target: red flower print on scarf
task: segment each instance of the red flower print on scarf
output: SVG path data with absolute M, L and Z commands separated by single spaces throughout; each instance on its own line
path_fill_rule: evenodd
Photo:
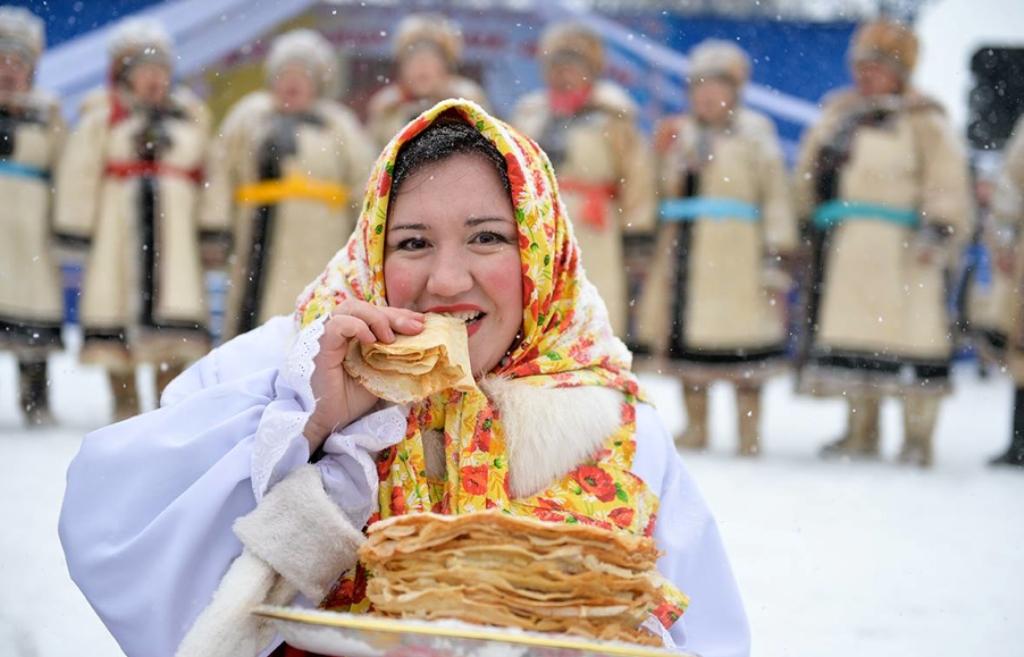
M 392 177 L 391 170 L 385 169 L 381 174 L 377 190 L 377 195 L 380 197 L 384 197 L 388 195 L 391 189 Z
M 621 416 L 623 424 L 631 424 L 635 422 L 636 416 L 635 406 L 632 404 L 624 403 L 622 406 Z
M 579 339 L 570 349 L 569 356 L 577 363 L 583 365 L 587 364 L 590 360 L 590 349 L 595 344 L 592 338 L 587 337 Z
M 409 124 L 402 130 L 398 139 L 403 144 L 410 140 L 421 132 L 433 122 L 431 118 L 422 117 Z
M 391 447 L 381 452 L 376 463 L 377 474 L 380 480 L 385 480 L 388 476 L 395 457 L 396 449 L 395 447 Z
M 613 510 L 608 515 L 615 524 L 624 529 L 629 527 L 633 520 L 635 513 L 633 509 L 626 507 L 620 507 Z
M 647 537 L 653 537 L 655 531 L 656 525 L 657 513 L 652 513 L 649 518 L 648 522 L 643 531 L 643 535 Z
M 563 522 L 565 518 L 564 512 L 556 502 L 547 498 L 537 498 L 537 505 L 533 511 L 533 515 L 542 521 L 555 522 Z
M 463 490 L 472 495 L 485 495 L 487 488 L 488 468 L 485 464 L 478 466 L 466 466 L 461 469 L 460 476 Z
M 574 519 L 578 522 L 583 525 L 600 528 L 600 529 L 611 530 L 612 528 L 611 524 L 607 522 L 598 520 L 582 514 L 572 514 Z
M 616 490 L 614 482 L 611 476 L 606 472 L 600 468 L 588 465 L 578 467 L 573 476 L 584 491 L 594 496 L 602 502 L 608 502 L 615 498 L 616 494 Z
M 407 509 L 406 502 L 403 490 L 400 487 L 396 486 L 391 490 L 391 510 L 393 515 L 402 515 L 407 513 Z
M 526 263 L 522 263 L 522 277 L 523 299 L 523 306 L 528 307 L 536 287 L 534 280 L 529 276 L 529 267 Z
M 532 176 L 537 196 L 542 197 L 546 194 L 547 188 L 542 171 L 539 167 L 532 170 Z
M 512 153 L 506 153 L 505 156 L 511 190 L 511 194 L 514 204 L 520 199 L 523 188 L 525 185 L 526 179 L 518 161 Z
M 471 450 L 486 453 L 490 451 L 493 420 L 489 416 L 484 418 L 474 433 L 471 442 Z
M 665 628 L 669 628 L 682 617 L 683 611 L 680 607 L 668 601 L 664 601 L 651 612 L 661 623 Z

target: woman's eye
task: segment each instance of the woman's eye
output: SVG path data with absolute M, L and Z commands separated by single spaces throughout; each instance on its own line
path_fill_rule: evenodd
M 511 241 L 505 236 L 499 233 L 489 231 L 485 231 L 475 235 L 471 241 L 475 243 L 484 245 L 507 244 Z
M 418 237 L 413 237 L 411 238 L 407 238 L 401 241 L 397 245 L 397 249 L 411 251 L 420 250 L 427 247 L 428 243 L 425 239 Z

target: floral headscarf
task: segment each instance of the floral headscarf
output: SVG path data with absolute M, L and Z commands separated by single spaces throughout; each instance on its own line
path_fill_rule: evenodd
M 405 440 L 381 454 L 378 469 L 380 477 L 380 513 L 369 521 L 410 512 L 464 513 L 494 508 L 560 522 L 583 522 L 639 534 L 652 534 L 658 500 L 630 470 L 635 449 L 635 403 L 639 385 L 630 371 L 631 354 L 612 333 L 603 301 L 583 274 L 578 247 L 558 192 L 552 165 L 538 145 L 468 100 L 443 100 L 406 126 L 385 148 L 371 174 L 362 211 L 351 239 L 301 297 L 296 317 L 304 326 L 328 314 L 347 297 L 385 306 L 384 247 L 394 165 L 401 147 L 443 115 L 460 117 L 493 143 L 506 161 L 519 240 L 523 296 L 522 339 L 491 374 L 540 387 L 602 386 L 623 392 L 621 426 L 592 459 L 540 494 L 524 499 L 511 499 L 504 428 L 498 411 L 480 390 L 468 393 L 449 391 L 412 405 Z M 443 429 L 446 452 L 446 478 L 442 483 L 427 480 L 421 433 L 431 429 Z M 328 605 L 333 608 L 366 608 L 358 572 L 344 577 Z M 659 615 L 667 625 L 681 614 L 686 598 L 673 589 Z

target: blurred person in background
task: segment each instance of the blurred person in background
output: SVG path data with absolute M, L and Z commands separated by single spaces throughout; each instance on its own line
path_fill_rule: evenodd
M 663 225 L 659 229 L 655 258 L 637 315 L 641 342 L 652 345 L 657 355 L 670 360 L 669 369 L 682 378 L 688 427 L 677 443 L 689 449 L 706 449 L 708 442 L 708 384 L 715 379 L 735 383 L 741 456 L 758 454 L 761 385 L 765 378 L 786 368 L 786 293 L 791 285 L 790 262 L 798 244 L 797 224 L 790 201 L 788 182 L 776 130 L 770 119 L 741 105 L 741 92 L 750 77 L 750 59 L 742 49 L 727 41 L 707 40 L 689 52 L 690 114 L 665 117 L 655 129 Z
M 900 395 L 904 404 L 904 442 L 899 457 L 904 462 L 928 467 L 933 461 L 932 439 L 942 397 L 950 390 L 951 322 L 947 308 L 947 272 L 972 230 L 972 209 L 966 156 L 940 105 L 909 86 L 918 50 L 917 38 L 906 26 L 884 20 L 863 24 L 854 35 L 849 56 L 856 87 L 834 93 L 825 100 L 821 118 L 804 136 L 795 176 L 799 215 L 806 218 L 811 253 L 800 391 L 818 395 L 844 395 L 849 405 L 848 433 L 822 449 L 825 456 L 877 457 L 879 442 L 879 407 L 884 394 Z
M 960 326 L 965 342 L 977 351 L 979 376 L 987 377 L 991 367 L 1001 365 L 1005 356 L 1005 348 L 1013 318 L 1007 310 L 1014 302 L 1013 281 L 1010 274 L 993 261 L 993 256 L 1003 244 L 1004 231 L 992 214 L 992 203 L 1001 167 L 999 151 L 982 151 L 973 156 L 971 166 L 974 195 L 977 211 L 977 219 L 970 242 L 966 247 L 956 300 Z
M 555 168 L 562 196 L 580 246 L 584 268 L 605 302 L 615 334 L 633 344 L 628 331 L 630 296 L 627 262 L 636 267 L 649 256 L 651 237 L 655 227 L 657 195 L 653 153 L 637 125 L 637 108 L 626 90 L 610 81 L 600 79 L 604 66 L 604 47 L 599 35 L 586 26 L 572 21 L 550 25 L 540 39 L 538 51 L 547 88 L 524 96 L 517 105 L 511 123 L 542 145 Z
M 0 232 L 4 237 L 0 244 L 0 347 L 12 351 L 18 360 L 20 379 L 20 404 L 29 426 L 53 424 L 48 402 L 47 355 L 62 348 L 61 329 L 63 314 L 61 275 L 52 247 L 50 178 L 62 145 L 64 126 L 55 98 L 33 88 L 35 68 L 44 47 L 44 25 L 42 20 L 24 9 L 6 6 L 0 8 L 0 199 Z
M 80 309 L 84 336 L 82 361 L 107 367 L 115 399 L 115 418 L 123 419 L 139 412 L 135 379 L 136 364 L 147 362 L 156 365 L 158 392 L 190 362 L 205 354 L 209 347 L 199 245 L 198 202 L 203 178 L 202 165 L 207 146 L 209 115 L 204 105 L 187 89 L 172 86 L 172 44 L 161 25 L 145 19 L 127 19 L 114 29 L 109 48 L 111 60 L 109 88 L 91 94 L 84 103 L 80 122 L 70 136 L 57 170 L 55 224 L 60 235 L 89 246 Z
M 211 233 L 205 260 L 212 267 L 223 263 L 230 251 L 231 277 L 224 333 L 227 338 L 246 332 L 278 314 L 290 312 L 299 293 L 352 231 L 362 189 L 377 149 L 352 111 L 331 99 L 337 92 L 338 62 L 330 43 L 315 31 L 300 28 L 275 38 L 265 63 L 267 88 L 243 97 L 227 115 L 212 146 L 207 165 L 208 184 L 202 207 L 203 227 Z
M 995 220 L 991 237 L 994 248 L 994 267 L 1010 281 L 1012 293 L 1004 310 L 1009 319 L 1006 324 L 1010 327 L 1005 345 L 1005 357 L 1015 386 L 1010 443 L 1005 452 L 991 460 L 992 465 L 1024 466 L 1024 116 L 1015 125 L 1013 136 L 1007 146 L 1002 170 L 993 197 L 993 215 Z
M 397 26 L 393 38 L 393 53 L 395 69 L 395 81 L 376 92 L 368 103 L 368 127 L 378 147 L 382 147 L 409 121 L 438 102 L 450 98 L 463 98 L 474 101 L 486 109 L 489 104 L 485 93 L 478 83 L 458 74 L 463 48 L 463 38 L 459 25 L 443 16 L 435 14 L 414 14 L 404 18 Z

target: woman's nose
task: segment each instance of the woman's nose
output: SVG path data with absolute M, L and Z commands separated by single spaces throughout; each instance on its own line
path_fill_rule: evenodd
M 432 295 L 440 297 L 453 297 L 470 290 L 474 286 L 473 278 L 464 254 L 440 254 L 442 256 L 437 258 L 428 278 L 426 289 Z

